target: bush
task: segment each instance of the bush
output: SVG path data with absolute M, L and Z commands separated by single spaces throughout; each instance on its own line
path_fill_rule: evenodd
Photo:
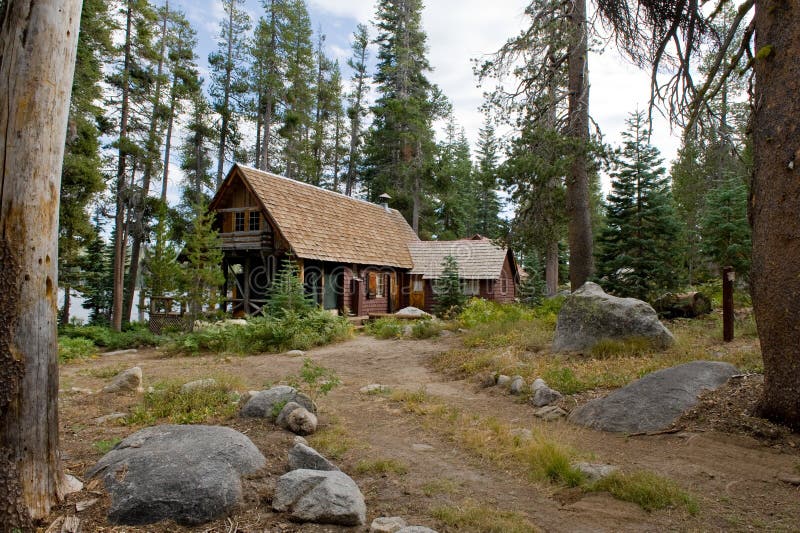
M 156 383 L 152 392 L 145 393 L 142 402 L 132 410 L 131 414 L 124 420 L 127 425 L 151 425 L 162 420 L 177 424 L 194 424 L 203 423 L 212 418 L 233 416 L 237 407 L 234 401 L 238 399 L 238 394 L 234 392 L 235 378 L 218 377 L 216 385 L 186 391 L 182 390 L 183 383 L 178 381 L 171 381 Z
M 642 471 L 628 473 L 616 472 L 588 486 L 589 491 L 603 491 L 608 492 L 617 499 L 638 504 L 642 509 L 650 511 L 668 508 L 684 507 L 692 515 L 696 514 L 699 509 L 696 500 L 690 495 L 684 491 L 673 481 L 650 472 Z
M 411 332 L 411 336 L 416 339 L 425 339 L 435 337 L 441 333 L 442 327 L 440 323 L 432 320 L 421 320 L 414 323 Z
M 335 316 L 323 310 L 312 310 L 303 316 L 288 310 L 279 317 L 260 317 L 249 320 L 247 325 L 227 325 L 213 326 L 177 337 L 168 348 L 171 353 L 197 354 L 201 352 L 232 353 L 242 354 L 286 351 L 294 349 L 304 350 L 348 338 L 352 333 L 352 326 L 345 317 Z
M 368 323 L 365 328 L 366 333 L 374 336 L 379 339 L 401 338 L 403 334 L 403 325 L 399 319 L 388 317 L 384 317 Z
M 87 358 L 97 354 L 97 347 L 90 339 L 80 338 L 60 337 L 58 340 L 58 357 L 60 362 L 66 362 L 77 359 Z
M 94 325 L 86 326 L 67 325 L 62 327 L 59 332 L 62 337 L 77 339 L 87 339 L 91 341 L 97 346 L 113 350 L 159 346 L 166 339 L 150 332 L 146 325 L 136 323 L 128 325 L 122 332 L 116 332 L 107 327 Z
M 305 358 L 302 366 L 297 376 L 290 376 L 287 380 L 290 385 L 308 394 L 308 395 L 315 403 L 319 397 L 327 395 L 332 390 L 336 387 L 341 384 L 341 380 L 332 370 L 315 363 L 309 358 Z

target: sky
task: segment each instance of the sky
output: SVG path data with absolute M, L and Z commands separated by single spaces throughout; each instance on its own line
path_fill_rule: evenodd
M 483 58 L 500 48 L 506 40 L 519 32 L 525 25 L 523 12 L 528 0 L 424 0 L 423 24 L 428 38 L 428 57 L 433 69 L 428 78 L 440 87 L 452 103 L 455 116 L 474 148 L 484 118 L 479 108 L 483 101 L 483 89 L 478 87 L 471 60 Z M 600 128 L 606 142 L 620 144 L 625 118 L 636 109 L 647 109 L 649 94 L 649 74 L 638 69 L 627 61 L 610 45 L 602 53 L 592 52 L 589 59 L 590 112 Z M 369 24 L 375 14 L 374 0 L 307 0 L 315 33 L 321 30 L 326 37 L 327 54 L 341 63 L 345 77 L 349 77 L 346 61 L 350 55 L 350 40 L 357 23 Z M 207 56 L 216 46 L 220 21 L 226 16 L 219 0 L 171 0 L 170 5 L 182 9 L 198 32 L 198 55 L 202 73 L 207 74 Z M 667 166 L 674 157 L 680 142 L 678 132 L 672 132 L 666 119 L 654 117 L 652 143 L 660 149 Z M 245 6 L 254 21 L 264 12 L 260 0 L 246 0 Z M 373 44 L 370 51 L 374 61 L 377 49 Z M 370 29 L 372 37 L 376 33 L 373 25 Z M 603 188 L 609 188 L 607 178 Z

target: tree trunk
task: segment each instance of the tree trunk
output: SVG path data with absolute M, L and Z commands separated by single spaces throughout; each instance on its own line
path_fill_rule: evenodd
M 569 260 L 571 289 L 575 290 L 584 284 L 593 272 L 593 242 L 589 201 L 589 186 L 586 150 L 589 141 L 588 116 L 589 91 L 586 77 L 588 52 L 586 14 L 586 0 L 573 0 L 569 18 L 571 41 L 568 53 L 568 123 L 569 134 L 576 143 L 574 155 L 569 174 L 566 179 L 566 206 L 568 218 Z
M 218 162 L 216 181 L 217 189 L 222 184 L 224 173 L 226 145 L 230 114 L 230 95 L 232 79 L 232 68 L 231 61 L 233 50 L 233 36 L 232 38 L 235 3 L 231 1 L 228 21 L 226 68 L 226 74 L 224 90 L 222 117 L 221 122 L 219 139 Z
M 68 285 L 64 285 L 64 295 L 63 306 L 61 310 L 61 315 L 59 321 L 60 325 L 65 325 L 69 324 L 71 301 L 71 287 Z
M 132 0 L 127 0 L 126 27 L 124 50 L 124 61 L 122 77 L 122 100 L 121 105 L 118 160 L 116 180 L 117 184 L 114 242 L 115 249 L 113 266 L 112 321 L 112 328 L 116 331 L 121 331 L 123 310 L 123 299 L 126 249 L 127 245 L 126 223 L 126 202 L 127 186 L 125 176 L 127 164 L 127 144 L 130 88 L 129 84 L 130 76 L 132 15 Z
M 81 0 L 8 0 L 0 29 L 0 84 L 3 88 L 4 105 L 0 106 L 0 213 L 0 523 L 5 530 L 32 531 L 31 519 L 42 519 L 66 492 L 67 487 L 58 452 L 58 379 L 56 319 L 59 192 L 70 97 L 76 54 L 81 7 Z
M 750 212 L 753 242 L 751 280 L 753 303 L 764 363 L 764 390 L 760 405 L 762 414 L 770 419 L 784 423 L 796 430 L 800 429 L 800 353 L 797 348 L 800 337 L 800 275 L 800 217 L 800 113 L 800 26 L 795 21 L 800 20 L 800 0 L 786 0 L 782 2 L 757 0 L 755 13 L 756 43 L 754 116 L 753 120 L 754 172 L 751 190 Z
M 548 297 L 552 297 L 556 295 L 558 291 L 559 277 L 559 250 L 558 241 L 553 241 L 547 244 L 545 266 L 546 292 Z
M 173 74 L 172 88 L 170 94 L 170 107 L 165 142 L 162 185 L 160 198 L 162 203 L 166 208 L 167 202 L 167 194 L 168 188 L 170 155 L 171 151 L 171 145 L 175 116 L 177 98 L 177 84 L 179 83 L 177 74 Z

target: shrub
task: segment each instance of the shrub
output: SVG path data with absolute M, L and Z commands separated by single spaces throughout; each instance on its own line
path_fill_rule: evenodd
M 457 262 L 453 256 L 449 255 L 444 258 L 442 264 L 443 270 L 440 278 L 435 280 L 434 285 L 436 296 L 436 303 L 434 309 L 435 315 L 446 318 L 450 318 L 459 314 L 466 300 L 466 298 L 462 291 Z
M 87 358 L 97 354 L 97 346 L 91 340 L 83 338 L 60 337 L 58 340 L 58 356 L 61 363 L 77 359 Z
M 61 328 L 59 332 L 62 337 L 77 339 L 87 339 L 93 342 L 96 346 L 105 348 L 109 350 L 114 350 L 157 346 L 166 341 L 164 337 L 157 336 L 150 332 L 146 325 L 135 323 L 128 325 L 122 332 L 117 332 L 107 327 L 94 325 L 84 326 L 66 325 Z
M 321 396 L 325 396 L 336 387 L 341 384 L 341 380 L 332 370 L 315 363 L 309 358 L 305 358 L 302 366 L 297 376 L 291 376 L 287 380 L 290 384 L 308 394 L 314 402 Z
M 403 325 L 400 320 L 390 317 L 383 317 L 368 323 L 365 328 L 366 333 L 380 339 L 388 339 L 401 337 L 403 333 Z
M 419 320 L 421 321 L 416 321 L 412 327 L 411 336 L 416 339 L 425 339 L 435 337 L 441 333 L 442 327 L 440 323 L 432 320 Z
M 690 495 L 684 491 L 673 481 L 651 472 L 640 471 L 629 473 L 616 472 L 588 486 L 586 490 L 608 492 L 617 499 L 638 504 L 642 509 L 650 511 L 668 508 L 683 507 L 691 514 L 695 514 L 699 511 L 697 501 Z

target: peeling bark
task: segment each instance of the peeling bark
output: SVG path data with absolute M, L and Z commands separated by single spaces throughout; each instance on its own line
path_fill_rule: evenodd
M 60 179 L 77 43 L 81 5 L 80 0 L 9 0 L 0 32 L 0 89 L 3 104 L 0 108 L 0 314 L 0 524 L 9 529 L 30 530 L 31 521 L 46 516 L 64 492 L 65 482 L 58 453 L 58 422 L 57 407 L 58 375 L 56 333 L 57 319 L 57 235 Z

